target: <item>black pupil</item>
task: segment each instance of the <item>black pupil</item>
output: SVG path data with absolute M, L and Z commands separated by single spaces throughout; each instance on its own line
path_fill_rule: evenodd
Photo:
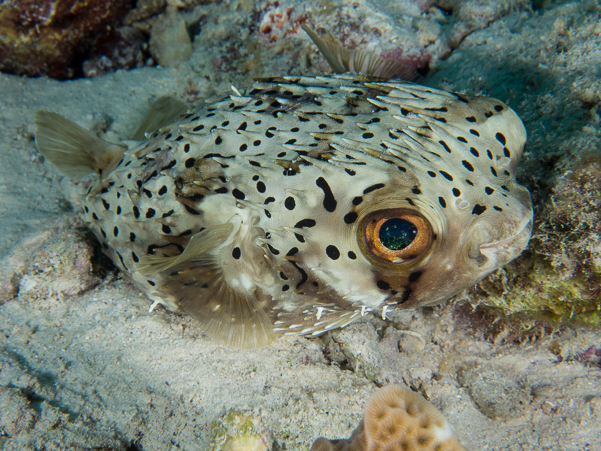
M 391 250 L 396 251 L 404 249 L 412 243 L 416 236 L 418 231 L 414 224 L 406 220 L 398 218 L 388 219 L 380 228 L 379 233 L 379 238 L 383 246 Z

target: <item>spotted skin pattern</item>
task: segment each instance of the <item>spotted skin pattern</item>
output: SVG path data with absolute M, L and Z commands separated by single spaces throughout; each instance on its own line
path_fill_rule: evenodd
M 515 182 L 516 169 L 527 134 L 518 116 L 502 102 L 484 97 L 470 97 L 409 83 L 371 81 L 351 75 L 329 77 L 286 77 L 263 80 L 217 103 L 190 112 L 128 150 L 117 168 L 92 185 L 84 204 L 85 216 L 106 252 L 145 294 L 168 308 L 192 314 L 211 337 L 230 346 L 251 348 L 267 344 L 278 334 L 318 335 L 333 328 L 343 327 L 372 310 L 384 315 L 392 307 L 407 308 L 438 303 L 469 287 L 522 252 L 530 237 L 532 216 L 529 192 Z M 363 219 L 373 211 L 403 209 L 417 212 L 427 220 L 433 232 L 428 251 L 408 261 L 388 264 L 374 259 L 366 248 L 361 229 Z M 144 262 L 156 265 L 154 272 L 141 269 Z

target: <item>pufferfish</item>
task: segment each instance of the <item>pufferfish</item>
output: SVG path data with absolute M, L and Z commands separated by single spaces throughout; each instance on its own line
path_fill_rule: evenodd
M 520 254 L 530 238 L 533 215 L 529 192 L 516 182 L 516 170 L 527 135 L 520 118 L 506 104 L 491 98 L 457 94 L 402 81 L 383 81 L 354 74 L 312 77 L 294 76 L 264 79 L 221 100 L 182 114 L 179 118 L 138 140 L 113 145 L 54 113 L 39 111 L 36 141 L 41 153 L 67 175 L 74 177 L 96 172 L 83 203 L 83 215 L 106 253 L 131 281 L 154 302 L 194 317 L 209 337 L 232 348 L 256 348 L 273 342 L 278 334 L 313 336 L 345 326 L 373 311 L 383 315 L 391 308 L 411 308 L 439 303 L 466 289 Z

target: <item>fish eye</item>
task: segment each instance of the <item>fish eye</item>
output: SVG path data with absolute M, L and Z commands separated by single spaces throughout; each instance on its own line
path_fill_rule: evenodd
M 432 228 L 426 219 L 414 211 L 405 209 L 395 209 L 375 212 L 366 217 L 362 225 L 366 250 L 379 259 L 389 263 L 402 263 L 418 258 L 429 248 L 432 237 Z

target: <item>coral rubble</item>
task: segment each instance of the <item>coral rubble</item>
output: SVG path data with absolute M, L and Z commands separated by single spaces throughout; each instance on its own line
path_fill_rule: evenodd
M 312 446 L 310 451 L 393 451 L 402 450 L 406 451 L 419 450 L 458 451 L 465 450 L 454 436 L 451 427 L 439 411 L 431 404 L 410 390 L 398 385 L 390 385 L 376 391 L 367 402 L 363 420 L 348 440 L 335 440 L 331 441 L 324 438 L 317 439 Z

